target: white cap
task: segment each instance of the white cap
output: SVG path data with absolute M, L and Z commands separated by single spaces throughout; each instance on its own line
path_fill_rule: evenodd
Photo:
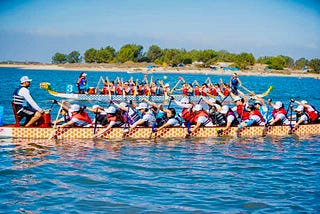
M 277 101 L 274 106 L 275 109 L 280 109 L 282 106 L 282 102 L 278 101 Z
M 222 106 L 222 108 L 220 112 L 220 113 L 225 114 L 229 111 L 229 107 L 227 105 L 223 105 L 225 106 Z
M 122 102 L 118 105 L 125 107 L 129 106 L 128 105 L 127 103 L 123 102 Z
M 116 112 L 116 108 L 112 106 L 111 105 L 108 109 L 107 108 L 105 112 L 111 114 L 117 113 Z
M 190 102 L 188 98 L 186 97 L 182 98 L 180 101 L 181 103 L 185 103 L 188 104 Z
M 253 105 L 258 104 L 262 106 L 262 103 L 260 101 L 256 100 L 254 103 L 255 104 Z
M 301 105 L 299 105 L 295 110 L 295 111 L 299 111 L 299 112 L 304 110 L 304 107 Z
M 242 99 L 240 96 L 236 96 L 234 99 L 234 102 L 238 101 Z
M 93 109 L 100 108 L 102 108 L 98 105 L 93 105 L 92 107 Z
M 169 87 L 169 84 L 167 83 L 166 82 L 165 87 Z
M 212 103 L 215 103 L 216 101 L 216 99 L 212 98 L 211 97 L 208 101 Z
M 201 104 L 196 104 L 193 108 L 193 110 L 198 111 L 204 110 L 203 109 L 203 108 Z
M 84 76 L 85 76 L 88 74 L 86 73 L 81 74 Z
M 27 76 L 24 76 L 20 78 L 20 83 L 29 82 L 31 82 L 33 80 L 31 79 Z
M 302 100 L 301 102 L 302 104 L 306 104 L 309 103 L 305 100 Z
M 148 109 L 148 104 L 144 102 L 143 102 L 141 103 L 140 103 L 138 107 L 136 109 L 140 110 L 141 109 Z
M 71 106 L 69 110 L 70 113 L 79 111 L 80 110 L 80 106 L 78 104 L 75 104 L 71 105 Z

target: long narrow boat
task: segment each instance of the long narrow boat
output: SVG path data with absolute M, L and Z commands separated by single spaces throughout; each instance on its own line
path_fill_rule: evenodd
M 124 128 L 116 128 L 106 131 L 106 128 L 101 127 L 96 129 L 96 134 L 94 134 L 94 128 L 90 127 L 86 128 L 65 128 L 61 129 L 32 127 L 28 128 L 22 127 L 14 127 L 14 125 L 7 125 L 0 127 L 0 138 L 17 138 L 40 139 L 91 139 L 97 137 L 107 139 L 117 139 L 130 138 L 134 139 L 167 138 L 174 138 L 197 137 L 204 138 L 219 137 L 218 132 L 222 127 L 208 127 L 200 128 L 193 133 L 188 134 L 188 129 L 184 127 L 167 128 L 157 132 L 152 132 L 151 128 L 136 128 L 127 132 Z M 265 129 L 263 126 L 254 126 L 252 127 L 247 127 L 242 129 L 240 133 L 237 133 L 237 127 L 232 127 L 222 136 L 241 136 L 245 137 L 266 136 L 282 136 L 289 135 L 290 126 L 270 126 Z M 320 124 L 309 124 L 300 126 L 291 133 L 299 136 L 312 135 L 320 135 Z
M 162 95 L 158 96 L 154 96 L 138 95 L 140 96 L 128 95 L 124 96 L 122 95 L 118 95 L 96 94 L 86 94 L 70 93 L 58 92 L 51 89 L 50 84 L 51 83 L 44 82 L 40 84 L 40 88 L 45 89 L 50 95 L 61 98 L 66 99 L 77 100 L 98 101 L 102 101 L 107 102 L 111 100 L 120 102 L 123 101 L 133 101 L 140 102 L 144 99 L 146 99 L 153 102 L 159 103 L 169 99 L 169 97 L 167 96 Z M 189 96 L 190 101 L 194 102 L 198 102 L 201 98 L 201 96 Z M 172 95 L 175 99 L 180 100 L 184 97 L 186 96 L 182 95 Z
M 157 96 L 157 95 L 153 96 L 139 95 L 140 96 L 128 95 L 124 96 L 122 95 L 118 95 L 96 94 L 86 94 L 70 93 L 58 92 L 51 89 L 51 87 L 50 83 L 46 82 L 42 82 L 41 84 L 40 82 L 40 88 L 45 89 L 50 95 L 61 98 L 66 99 L 76 100 L 99 101 L 109 102 L 110 100 L 122 102 L 121 101 L 127 102 L 125 101 L 133 101 L 140 102 L 144 99 L 157 103 L 161 103 L 169 99 L 169 97 L 164 95 Z M 193 102 L 198 103 L 202 98 L 202 96 L 188 96 L 189 100 Z M 258 94 L 254 95 L 255 96 L 263 97 L 268 95 L 272 89 L 272 87 L 269 87 L 267 91 L 262 94 Z M 172 94 L 172 95 L 176 100 L 180 100 L 184 97 L 186 97 L 185 95 L 179 94 Z M 225 98 L 227 99 L 220 99 L 227 101 L 232 101 L 231 95 Z M 248 94 L 250 95 L 246 95 L 249 99 L 253 95 Z M 208 98 L 209 98 L 213 96 L 208 96 Z

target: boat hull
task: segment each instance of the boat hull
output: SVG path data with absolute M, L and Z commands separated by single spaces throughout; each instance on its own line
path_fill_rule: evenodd
M 105 132 L 105 128 L 97 128 L 95 136 L 94 132 L 94 128 L 65 128 L 61 129 L 45 128 L 39 128 L 35 127 L 29 128 L 8 126 L 4 126 L 0 128 L 0 138 L 17 138 L 40 139 L 48 139 L 52 138 L 59 139 L 91 139 L 97 137 L 107 139 L 116 139 L 131 138 L 135 139 L 166 138 L 174 138 L 197 137 L 203 138 L 218 137 L 218 131 L 222 127 L 208 127 L 200 128 L 189 136 L 187 128 L 181 127 L 176 127 L 164 129 L 158 132 L 153 133 L 151 128 L 136 128 L 126 133 L 123 128 L 114 128 Z M 290 128 L 289 126 L 271 126 L 266 129 L 261 126 L 257 126 L 253 127 L 247 127 L 242 129 L 238 134 L 238 136 L 247 137 L 270 135 L 270 136 L 277 135 L 283 136 L 289 134 Z M 310 135 L 320 135 L 320 124 L 311 124 L 309 125 L 302 125 L 297 129 L 292 133 L 299 136 Z M 233 127 L 223 134 L 223 136 L 237 136 L 237 127 Z

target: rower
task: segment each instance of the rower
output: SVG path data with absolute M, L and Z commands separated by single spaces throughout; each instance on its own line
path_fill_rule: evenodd
M 174 127 L 181 126 L 182 124 L 182 119 L 178 116 L 176 116 L 176 110 L 174 108 L 170 107 L 167 109 L 162 107 L 164 106 L 160 105 L 160 110 L 165 113 L 165 116 L 162 117 L 162 125 L 158 128 L 157 128 L 153 131 L 159 131 L 165 128 L 170 127 Z
M 255 108 L 255 106 L 251 104 L 251 105 L 248 106 L 247 109 L 249 113 L 249 117 L 248 119 L 244 121 L 239 124 L 238 129 L 239 130 L 245 127 L 251 126 L 255 126 L 260 125 L 258 126 L 263 126 L 265 125 L 265 121 L 263 117 L 259 111 L 259 110 Z
M 201 127 L 208 126 L 213 126 L 213 124 L 210 117 L 206 111 L 204 110 L 202 105 L 200 104 L 196 104 L 193 108 L 194 116 L 195 114 L 193 121 L 194 119 L 195 125 L 195 126 L 190 129 L 190 132 L 194 132 L 196 130 Z
M 87 110 L 95 114 L 96 114 L 95 119 L 95 120 L 97 120 L 92 123 L 96 123 L 102 126 L 106 126 L 108 122 L 107 120 L 107 116 L 106 109 L 105 109 L 102 107 L 98 105 L 94 105 L 90 108 L 91 107 L 87 107 Z
M 303 105 L 299 105 L 297 108 L 293 109 L 292 109 L 295 113 L 296 111 L 296 122 L 293 128 L 295 129 L 301 124 L 309 124 L 311 121 L 308 114 L 305 112 L 304 107 Z
M 149 107 L 147 103 L 143 102 L 139 104 L 139 105 L 136 109 L 140 111 L 143 117 L 136 122 L 129 128 L 133 129 L 137 127 L 137 126 L 152 127 L 156 120 L 154 113 L 153 114 L 152 110 L 149 110 Z
M 273 117 L 272 121 L 268 124 L 271 125 L 289 125 L 290 123 L 286 115 L 287 115 L 287 111 L 286 111 L 282 102 L 278 101 L 274 104 L 273 104 L 271 99 L 269 99 L 268 104 L 272 107 L 273 107 L 272 115 Z
M 310 120 L 310 123 L 319 123 L 320 121 L 320 112 L 316 110 L 316 109 L 313 105 L 309 104 L 308 103 L 306 100 L 303 100 L 299 102 L 300 101 L 296 101 L 292 99 L 291 101 L 297 103 L 298 105 L 302 105 L 304 107 L 304 111 L 308 116 Z
M 69 112 L 71 115 L 71 120 L 57 127 L 63 128 L 66 127 L 70 127 L 74 126 L 79 127 L 91 126 L 92 124 L 92 120 L 82 106 L 82 109 L 78 104 L 74 104 L 69 108 Z
M 122 102 L 118 104 L 118 103 L 112 100 L 110 102 L 114 105 L 119 109 L 122 116 L 125 120 L 128 125 L 130 126 L 137 122 L 140 118 L 138 110 L 134 108 L 134 107 L 131 102 L 130 104 L 123 102 Z
M 225 118 L 224 118 L 223 114 L 220 113 L 222 107 L 220 102 L 217 100 L 213 98 L 211 98 L 208 100 L 204 97 L 203 96 L 203 101 L 207 103 L 209 107 L 209 115 L 212 120 L 212 122 L 214 125 L 225 126 L 226 124 Z
M 248 119 L 249 119 L 249 112 L 246 110 L 247 100 L 244 95 L 244 97 L 237 96 L 234 99 L 235 104 L 236 102 L 236 106 L 232 108 L 232 109 L 233 112 L 237 112 L 238 118 L 240 121 L 244 121 Z
M 193 103 L 192 105 L 187 97 L 183 97 L 180 101 L 176 101 L 174 98 L 173 100 L 176 104 L 177 105 L 182 108 L 181 116 L 184 120 L 185 121 L 185 125 L 188 126 L 188 122 L 191 125 L 195 125 L 194 121 L 193 120 L 194 116 L 194 112 L 192 111 Z
M 232 126 L 237 126 L 239 123 L 237 119 L 236 118 L 235 113 L 232 111 L 233 110 L 228 107 L 230 106 L 224 105 L 223 107 L 222 105 L 222 110 L 219 112 L 224 115 L 225 119 L 227 122 L 225 128 L 223 129 L 218 130 L 218 135 L 220 135 L 224 133 L 226 131 Z

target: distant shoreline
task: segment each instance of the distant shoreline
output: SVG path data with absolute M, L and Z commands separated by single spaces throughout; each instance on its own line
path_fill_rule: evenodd
M 216 70 L 213 70 L 209 68 L 182 67 L 166 67 L 158 66 L 160 67 L 147 68 L 147 64 L 82 64 L 63 64 L 59 65 L 55 64 L 0 64 L 0 67 L 17 68 L 31 70 L 63 70 L 74 71 L 97 72 L 117 72 L 138 73 L 151 74 L 156 73 L 179 74 L 194 74 L 217 75 L 232 75 L 235 71 L 225 70 L 220 69 Z M 268 72 L 263 69 L 259 68 L 254 68 L 257 70 L 252 70 L 236 71 L 241 77 L 242 76 L 280 76 L 304 78 L 313 78 L 320 79 L 320 74 L 309 73 L 297 70 L 275 71 Z

